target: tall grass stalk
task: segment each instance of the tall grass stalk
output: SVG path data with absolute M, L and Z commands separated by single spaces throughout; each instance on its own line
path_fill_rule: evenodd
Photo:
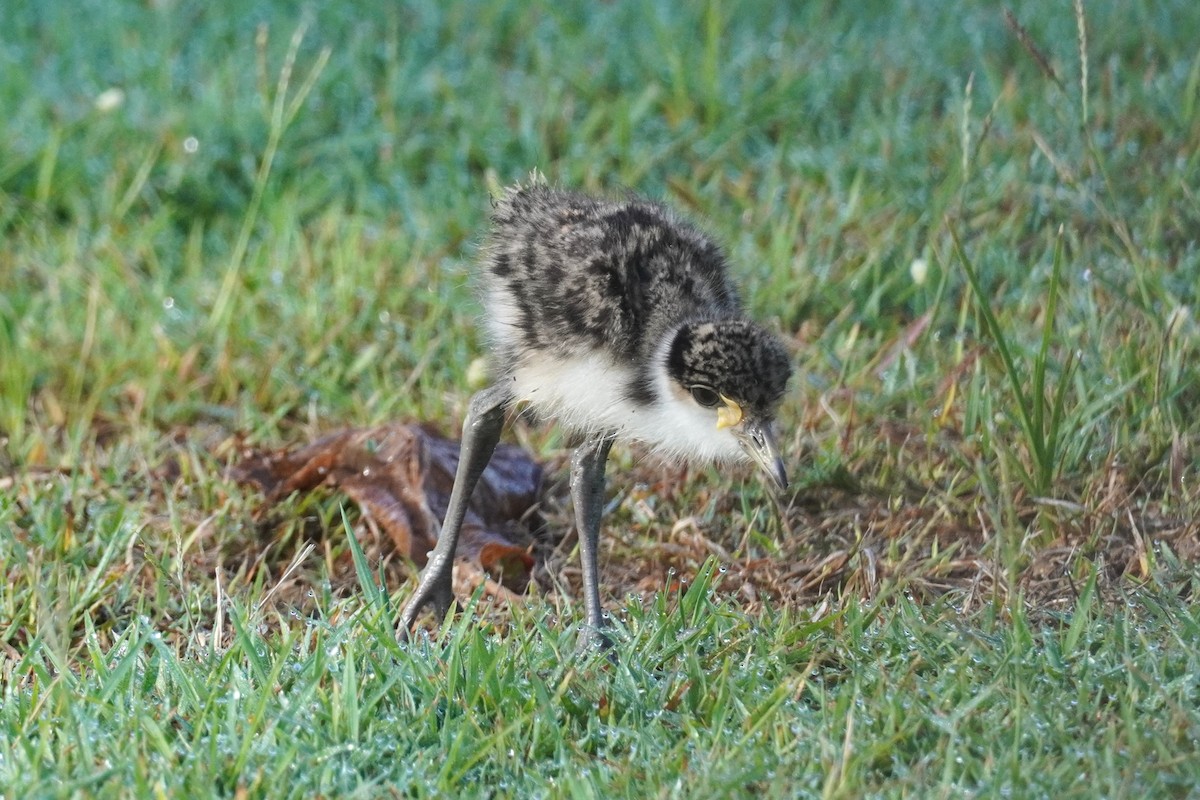
M 274 96 L 271 101 L 268 138 L 256 172 L 251 198 L 245 214 L 208 321 L 208 328 L 216 336 L 214 352 L 218 354 L 224 350 L 234 297 L 251 236 L 258 219 L 272 167 L 284 134 L 302 108 L 331 55 L 331 47 L 322 48 L 315 63 L 292 97 L 288 97 L 297 55 L 309 24 L 303 21 L 294 32 L 276 83 Z M 261 59 L 264 59 L 269 30 L 265 24 L 259 27 L 256 40 Z
M 1019 368 L 1013 353 L 1014 346 L 992 307 L 992 298 L 985 292 L 976 269 L 964 250 L 955 226 L 948 223 L 955 254 L 963 267 L 987 332 L 997 348 L 1011 390 L 1016 402 L 1016 416 L 1024 433 L 1032 463 L 1031 469 L 1021 465 L 1022 478 L 1028 489 L 1036 495 L 1045 495 L 1051 490 L 1061 458 L 1061 449 L 1066 394 L 1076 361 L 1073 353 L 1069 353 L 1061 369 L 1053 395 L 1047 405 L 1047 370 L 1054 343 L 1054 323 L 1060 286 L 1063 255 L 1063 230 L 1061 225 L 1057 233 L 1047 297 L 1043 315 L 1040 346 L 1034 356 L 1030 372 L 1031 386 L 1025 388 L 1025 372 Z

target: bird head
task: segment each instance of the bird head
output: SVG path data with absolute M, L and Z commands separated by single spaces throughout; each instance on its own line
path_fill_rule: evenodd
M 668 354 L 666 371 L 690 402 L 711 413 L 715 434 L 732 436 L 745 454 L 761 468 L 775 487 L 781 490 L 787 487 L 787 477 L 778 446 L 775 419 L 792 371 L 790 357 L 779 339 L 751 321 L 741 319 L 687 323 L 677 330 Z

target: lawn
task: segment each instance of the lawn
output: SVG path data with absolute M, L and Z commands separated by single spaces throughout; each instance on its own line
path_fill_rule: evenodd
M 0 36 L 0 797 L 539 797 L 1188 797 L 1200 793 L 1200 69 L 1200 7 L 1193 2 L 960 3 L 576 2 L 341 3 L 9 0 Z M 524 597 L 497 600 L 480 578 L 458 580 L 465 612 L 401 645 L 394 624 L 416 574 L 340 492 L 294 494 L 272 507 L 230 472 L 246 455 L 298 447 L 343 428 L 416 421 L 456 436 L 483 354 L 471 269 L 493 191 L 537 169 L 562 186 L 658 196 L 702 223 L 725 245 L 749 309 L 788 342 L 798 374 L 781 416 L 792 488 L 775 498 L 748 472 L 660 464 L 629 447 L 614 450 L 601 546 L 602 591 L 614 629 L 614 658 L 577 647 L 583 610 L 566 483 L 568 441 L 557 431 L 516 422 L 505 436 L 545 463 L 541 581 Z

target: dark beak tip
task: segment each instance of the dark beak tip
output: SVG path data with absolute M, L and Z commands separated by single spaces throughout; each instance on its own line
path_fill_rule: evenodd
M 787 490 L 789 482 L 785 465 L 774 436 L 769 425 L 765 427 L 760 423 L 749 423 L 750 430 L 738 437 L 745 452 L 757 465 L 768 480 L 763 482 L 768 484 L 773 491 L 780 492 Z
M 760 462 L 760 466 L 762 473 L 768 478 L 765 482 L 774 492 L 782 492 L 786 491 L 789 485 L 789 481 L 787 471 L 781 457 L 777 457 L 771 461 L 764 460 Z
M 776 488 L 781 492 L 788 490 L 789 483 L 788 476 L 781 462 L 776 465 L 777 471 L 772 477 Z

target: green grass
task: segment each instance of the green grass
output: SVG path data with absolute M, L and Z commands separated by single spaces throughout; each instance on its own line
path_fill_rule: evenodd
M 945 606 L 924 609 L 902 598 L 887 607 L 854 605 L 813 622 L 805 613 L 769 612 L 753 620 L 708 592 L 710 571 L 680 596 L 627 606 L 619 630 L 620 661 L 574 655 L 574 638 L 527 614 L 501 639 L 465 618 L 435 639 L 397 646 L 386 606 L 357 603 L 346 622 L 330 622 L 331 606 L 304 620 L 280 620 L 264 635 L 241 602 L 230 604 L 234 641 L 219 653 L 178 654 L 148 618 L 135 619 L 110 643 L 90 625 L 79 646 L 77 670 L 62 670 L 49 646 L 34 648 L 15 665 L 33 687 L 6 693 L 4 782 L 34 794 L 128 790 L 137 796 L 230 793 L 242 788 L 263 796 L 377 796 L 393 787 L 406 796 L 513 794 L 588 795 L 600 787 L 613 796 L 729 796 L 754 788 L 770 796 L 863 794 L 963 795 L 1166 796 L 1186 794 L 1200 777 L 1194 756 L 1200 626 L 1195 610 L 1151 604 L 1098 619 L 1083 603 L 1060 629 L 1032 628 L 1028 619 L 963 621 Z
M 547 796 L 1189 796 L 1200 790 L 1200 494 L 1200 332 L 1195 313 L 1200 275 L 1200 14 L 1191 3 L 1086 3 L 1086 42 L 1071 4 L 1014 4 L 1020 32 L 991 4 L 875 3 L 868 9 L 825 3 L 322 4 L 28 2 L 6 5 L 0 49 L 0 796 L 414 795 Z M 799 378 L 783 416 L 796 492 L 774 511 L 760 486 L 713 470 L 663 471 L 626 450 L 615 452 L 601 566 L 618 644 L 616 661 L 575 650 L 580 612 L 569 544 L 549 564 L 560 586 L 511 609 L 474 608 L 436 635 L 398 646 L 392 624 L 412 578 L 330 495 L 291 498 L 263 523 L 257 496 L 223 477 L 243 447 L 297 446 L 338 427 L 413 418 L 456 430 L 480 347 L 469 275 L 492 184 L 516 181 L 535 167 L 567 186 L 655 194 L 703 219 L 727 246 L 749 307 L 793 342 Z M 561 434 L 518 427 L 514 438 L 561 465 Z M 570 527 L 559 473 L 553 471 L 547 511 L 556 533 Z

